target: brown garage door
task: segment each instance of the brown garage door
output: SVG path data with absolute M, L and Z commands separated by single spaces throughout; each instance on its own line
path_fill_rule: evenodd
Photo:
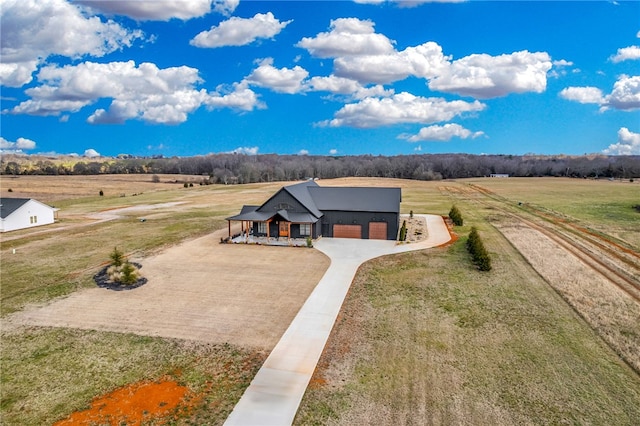
M 339 225 L 337 224 L 333 226 L 333 238 L 355 238 L 359 239 L 362 238 L 362 230 L 361 225 Z
M 387 222 L 369 222 L 369 239 L 376 239 L 387 240 Z

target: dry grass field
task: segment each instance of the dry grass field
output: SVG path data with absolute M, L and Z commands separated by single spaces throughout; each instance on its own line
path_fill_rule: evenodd
M 364 265 L 357 276 L 299 412 L 295 424 L 635 424 L 640 415 L 640 375 L 622 360 L 615 342 L 622 342 L 628 353 L 639 353 L 640 326 L 634 319 L 636 305 L 620 294 L 614 310 L 607 310 L 607 282 L 577 280 L 562 282 L 576 273 L 577 263 L 535 234 L 520 231 L 513 218 L 541 212 L 614 239 L 619 246 L 637 253 L 640 240 L 639 214 L 630 207 L 638 203 L 638 183 L 557 179 L 480 179 L 428 182 L 382 179 L 352 178 L 321 181 L 321 185 L 353 185 L 402 186 L 403 192 L 402 212 L 446 214 L 455 202 L 465 218 L 465 226 L 455 229 L 461 238 L 452 246 L 377 259 Z M 264 263 L 281 262 L 281 275 L 293 264 L 301 276 L 311 265 L 319 275 L 326 260 L 305 249 L 272 248 L 277 254 L 263 254 L 263 247 L 218 246 L 212 233 L 227 226 L 224 218 L 237 212 L 243 204 L 259 204 L 284 184 L 278 183 L 226 186 L 199 186 L 199 177 L 160 176 L 157 183 L 149 175 L 0 178 L 1 196 L 35 197 L 61 208 L 58 224 L 0 235 L 2 340 L 2 424 L 51 424 L 89 406 L 92 399 L 135 383 L 171 380 L 187 387 L 189 398 L 165 419 L 174 424 L 221 424 L 267 355 L 269 347 L 281 331 L 274 329 L 261 341 L 233 337 L 233 317 L 242 313 L 242 299 L 255 303 L 256 292 L 213 293 L 203 301 L 214 322 L 207 327 L 231 330 L 212 339 L 146 332 L 154 317 L 146 317 L 146 304 L 167 303 L 166 320 L 177 327 L 202 323 L 184 313 L 195 309 L 199 296 L 179 307 L 182 302 L 170 288 L 188 279 L 215 282 L 222 270 L 207 272 L 201 263 L 214 261 L 222 247 L 252 260 L 246 264 L 233 256 L 227 259 L 247 277 L 266 273 Z M 96 291 L 92 278 L 115 245 L 145 265 L 152 280 L 142 288 L 149 296 L 136 305 L 123 304 L 128 313 L 105 310 L 105 318 L 120 316 L 103 328 L 61 322 L 60 317 L 87 314 L 74 311 L 79 300 Z M 463 246 L 470 227 L 477 226 L 493 259 L 494 269 L 487 274 L 476 271 Z M 282 305 L 282 293 L 261 291 L 261 311 L 251 308 L 259 322 L 271 307 Z M 291 300 L 288 313 L 280 318 L 281 327 L 313 285 L 306 283 Z M 163 301 L 159 302 L 150 290 L 155 282 L 161 282 Z M 36 326 L 17 320 L 39 313 L 43 314 Z M 290 261 L 298 252 L 310 256 L 302 264 Z M 57 320 L 46 323 L 46 310 L 57 311 Z M 183 244 L 194 248 L 183 257 L 177 254 Z M 183 188 L 183 179 L 192 180 L 194 187 Z M 244 249 L 262 250 L 260 254 L 244 253 Z M 493 199 L 472 185 L 484 187 Z M 526 247 L 518 247 L 518 239 L 526 240 Z

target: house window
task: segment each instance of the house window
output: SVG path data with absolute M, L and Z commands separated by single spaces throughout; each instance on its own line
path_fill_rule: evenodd
M 37 216 L 30 216 L 30 223 L 32 224 L 36 224 L 37 222 Z
M 287 203 L 279 203 L 277 207 L 277 210 L 293 210 L 292 206 Z
M 300 224 L 300 235 L 305 236 L 311 235 L 311 224 Z
M 266 234 L 267 232 L 267 226 L 266 222 L 258 222 L 258 233 L 261 234 Z

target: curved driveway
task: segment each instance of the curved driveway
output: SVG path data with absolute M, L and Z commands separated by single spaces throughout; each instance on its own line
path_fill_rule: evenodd
M 292 424 L 299 405 L 318 362 L 337 316 L 359 266 L 366 261 L 380 256 L 434 247 L 447 243 L 451 238 L 443 218 L 435 215 L 419 215 L 426 218 L 428 235 L 427 239 L 417 243 L 397 245 L 394 241 L 343 239 L 324 238 L 316 242 L 315 247 L 331 259 L 331 264 L 259 371 L 225 423 L 225 425 L 265 426 L 270 425 L 288 425 Z

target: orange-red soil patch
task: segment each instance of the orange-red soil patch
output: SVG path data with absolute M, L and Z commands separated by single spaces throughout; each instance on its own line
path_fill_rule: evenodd
M 447 247 L 451 245 L 456 242 L 459 238 L 459 236 L 454 232 L 453 231 L 453 226 L 454 226 L 451 220 L 448 216 L 442 216 L 444 221 L 446 225 L 451 238 L 450 241 L 447 242 L 438 246 L 439 247 Z
M 93 401 L 89 409 L 76 412 L 67 418 L 54 424 L 54 426 L 85 425 L 101 424 L 118 425 L 125 424 L 129 426 L 140 425 L 153 419 L 160 419 L 173 413 L 184 401 L 188 393 L 188 389 L 172 380 L 150 383 L 149 382 L 135 383 L 116 390 Z

